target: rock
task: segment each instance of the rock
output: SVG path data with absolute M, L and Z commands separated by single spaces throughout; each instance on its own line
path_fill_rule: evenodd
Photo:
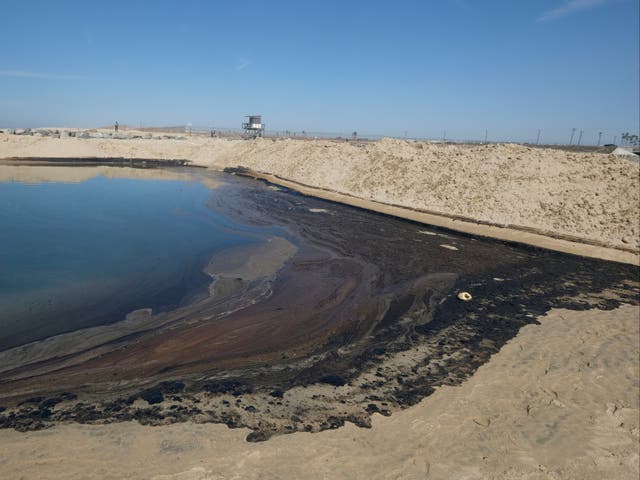
M 253 431 L 246 437 L 246 441 L 249 442 L 260 442 L 268 440 L 271 435 L 263 431 Z

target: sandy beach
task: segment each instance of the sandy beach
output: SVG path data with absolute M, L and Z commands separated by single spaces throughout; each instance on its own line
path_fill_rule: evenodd
M 336 430 L 275 436 L 264 443 L 246 443 L 248 429 L 229 429 L 226 425 L 190 422 L 150 427 L 131 422 L 97 425 L 59 424 L 41 431 L 0 430 L 0 471 L 4 478 L 138 478 L 188 480 L 256 478 L 543 479 L 636 479 L 640 471 L 640 330 L 640 308 L 637 304 L 638 282 L 625 286 L 633 291 L 635 305 L 623 304 L 614 309 L 550 310 L 535 323 L 527 325 L 461 385 L 443 385 L 419 403 L 386 416 L 373 413 L 370 428 L 360 428 L 349 422 Z M 640 170 L 637 162 L 603 153 L 580 153 L 507 144 L 485 145 L 446 145 L 390 140 L 361 144 L 322 140 L 260 139 L 249 141 L 187 136 L 182 139 L 157 139 L 145 132 L 135 139 L 44 137 L 1 133 L 0 159 L 35 157 L 107 157 L 180 159 L 215 170 L 239 166 L 344 196 L 479 222 L 496 228 L 513 227 L 551 238 L 565 237 L 624 255 L 624 263 L 636 264 L 640 243 Z M 240 275 L 234 260 L 225 259 L 228 276 Z M 294 250 L 287 244 L 277 245 L 283 260 Z M 585 303 L 606 304 L 607 290 L 597 300 L 586 298 Z M 117 169 L 107 168 L 103 175 L 117 175 Z M 17 168 L 9 175 L 23 175 Z

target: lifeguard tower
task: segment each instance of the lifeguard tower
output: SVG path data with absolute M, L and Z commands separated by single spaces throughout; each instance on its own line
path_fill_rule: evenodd
M 247 115 L 248 121 L 243 123 L 242 127 L 246 133 L 244 134 L 250 138 L 263 137 L 265 125 L 262 122 L 261 115 Z

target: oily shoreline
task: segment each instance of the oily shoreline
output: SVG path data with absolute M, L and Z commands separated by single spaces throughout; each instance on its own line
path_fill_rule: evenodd
M 614 245 L 607 242 L 586 239 L 570 235 L 556 233 L 534 228 L 479 220 L 459 215 L 446 215 L 442 213 L 408 207 L 396 204 L 370 200 L 329 189 L 316 187 L 268 173 L 253 170 L 241 166 L 224 168 L 225 172 L 265 181 L 269 183 L 294 190 L 302 194 L 332 202 L 340 203 L 378 213 L 413 221 L 459 233 L 476 235 L 571 254 L 636 265 L 640 265 L 640 257 L 637 248 Z
M 248 190 L 216 196 L 212 207 L 224 210 L 251 224 L 280 224 L 305 242 L 275 280 L 271 297 L 224 319 L 226 323 L 264 335 L 271 330 L 259 328 L 271 314 L 271 321 L 284 318 L 283 309 L 298 305 L 303 311 L 302 297 L 312 297 L 312 321 L 321 321 L 328 313 L 337 312 L 337 319 L 324 334 L 305 344 L 300 336 L 267 345 L 260 351 L 249 352 L 236 343 L 226 356 L 212 359 L 201 345 L 201 356 L 176 358 L 168 370 L 121 372 L 118 386 L 94 384 L 88 389 L 51 392 L 23 397 L 0 414 L 0 426 L 25 430 L 42 428 L 60 421 L 99 423 L 134 419 L 146 424 L 161 424 L 179 421 L 218 422 L 252 428 L 251 440 L 263 440 L 276 433 L 320 430 L 337 427 L 348 421 L 368 427 L 372 412 L 390 413 L 419 401 L 441 385 L 459 384 L 521 329 L 551 308 L 612 309 L 623 303 L 637 304 L 637 268 L 506 244 L 477 237 L 453 235 L 449 232 L 317 200 L 285 190 L 274 192 L 265 185 L 238 179 Z M 133 351 L 166 353 L 172 339 L 181 348 L 193 338 L 214 338 L 221 332 L 210 325 L 195 324 L 171 331 L 171 339 L 158 335 L 148 346 L 133 345 Z M 73 374 L 85 381 L 97 372 L 106 373 L 105 365 L 85 365 Z M 308 288 L 320 279 L 335 281 L 333 290 L 316 293 Z M 460 302 L 454 294 L 461 290 L 473 292 L 473 302 Z M 292 291 L 290 286 L 305 277 L 314 280 Z M 36 382 L 49 381 L 51 377 L 35 378 Z M 122 349 L 130 357 L 132 346 Z
M 122 167 L 133 168 L 144 176 L 145 171 L 159 172 L 173 170 L 175 176 L 186 175 L 180 169 L 208 168 L 262 180 L 311 196 L 405 219 L 458 232 L 483 236 L 566 253 L 619 262 L 640 265 L 640 257 L 637 246 L 589 238 L 547 229 L 517 224 L 490 221 L 468 216 L 414 207 L 378 199 L 370 199 L 343 191 L 310 184 L 276 174 L 241 166 L 212 165 L 208 167 L 200 161 L 196 162 L 184 159 L 160 158 L 139 158 L 98 156 L 70 158 L 62 157 L 34 157 L 27 156 L 2 158 L 0 162 L 5 168 L 27 166 L 48 168 L 66 166 L 100 167 L 110 169 L 112 174 Z

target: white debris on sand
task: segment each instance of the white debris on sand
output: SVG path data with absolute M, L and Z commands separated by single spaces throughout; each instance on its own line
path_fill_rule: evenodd
M 630 150 L 622 147 L 617 147 L 612 153 L 613 155 L 620 156 L 630 156 L 639 157 Z

